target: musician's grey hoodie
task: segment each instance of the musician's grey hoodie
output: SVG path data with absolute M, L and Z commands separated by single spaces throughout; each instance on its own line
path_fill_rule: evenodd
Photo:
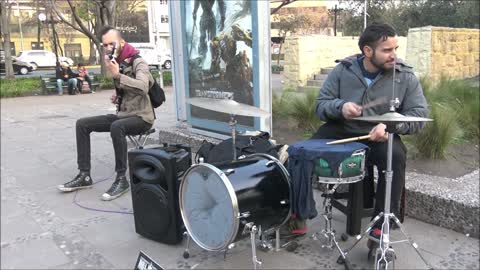
M 344 119 L 342 113 L 342 108 L 343 104 L 350 101 L 360 105 L 364 105 L 386 96 L 387 104 L 377 106 L 368 108 L 363 111 L 363 116 L 380 115 L 389 112 L 389 102 L 392 96 L 393 81 L 392 80 L 393 70 L 384 73 L 380 73 L 369 86 L 364 78 L 361 69 L 357 60 L 362 55 L 354 55 L 341 60 L 336 60 L 338 64 L 329 74 L 327 79 L 324 83 L 317 98 L 316 113 L 322 121 L 329 122 L 342 122 L 346 131 L 356 134 L 367 134 L 377 124 Z M 395 77 L 395 97 L 399 99 L 400 105 L 395 111 L 404 115 L 420 117 L 427 117 L 428 113 L 427 103 L 420 83 L 414 74 L 411 67 L 406 64 L 397 58 Z M 425 124 L 421 122 L 403 123 L 397 126 L 396 132 L 400 134 L 411 134 L 420 130 Z

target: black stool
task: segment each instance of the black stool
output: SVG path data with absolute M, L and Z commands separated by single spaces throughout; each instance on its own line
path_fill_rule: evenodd
M 150 135 L 155 132 L 155 129 L 153 128 L 143 133 L 136 135 L 127 135 L 127 136 L 134 145 L 134 148 L 137 149 L 143 149 L 147 140 L 149 136 Z

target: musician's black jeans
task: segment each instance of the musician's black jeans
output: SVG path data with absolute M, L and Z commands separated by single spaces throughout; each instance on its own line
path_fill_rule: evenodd
M 400 218 L 400 204 L 401 194 L 403 190 L 405 181 L 406 155 L 406 148 L 401 140 L 400 136 L 395 133 L 393 142 L 392 165 L 393 174 L 391 194 L 391 201 L 390 210 L 398 218 Z M 367 163 L 377 166 L 379 176 L 377 188 L 375 195 L 375 204 L 373 216 L 374 217 L 384 210 L 385 194 L 385 189 L 386 185 L 385 178 L 385 173 L 387 162 L 387 154 L 388 142 L 374 142 L 366 140 L 358 141 L 370 147 L 367 156 Z M 327 123 L 322 125 L 312 137 L 312 139 L 341 139 L 365 135 L 353 134 L 345 131 L 341 125 L 333 123 Z
M 150 129 L 152 125 L 142 120 L 141 117 L 135 116 L 124 118 L 120 118 L 112 114 L 104 115 L 82 118 L 76 121 L 77 160 L 78 164 L 78 169 L 83 172 L 90 172 L 91 166 L 91 157 L 90 134 L 92 132 L 110 132 L 113 144 L 115 156 L 115 170 L 118 175 L 124 175 L 127 168 L 127 146 L 126 135 L 135 135 L 140 134 Z

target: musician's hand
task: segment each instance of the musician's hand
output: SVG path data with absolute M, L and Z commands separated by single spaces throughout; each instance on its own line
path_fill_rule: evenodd
M 388 132 L 386 132 L 386 125 L 382 123 L 379 123 L 370 131 L 369 135 L 371 136 L 369 139 L 370 141 L 383 142 L 387 140 L 388 138 Z
M 342 107 L 342 113 L 345 119 L 349 119 L 360 116 L 362 112 L 362 107 L 352 102 L 346 102 Z
M 117 95 L 115 94 L 114 93 L 111 97 L 111 102 L 112 104 L 116 104 L 117 102 Z
M 105 55 L 104 61 L 107 71 L 114 79 L 118 79 L 118 78 L 120 74 L 119 64 L 113 59 L 111 61 L 107 55 Z

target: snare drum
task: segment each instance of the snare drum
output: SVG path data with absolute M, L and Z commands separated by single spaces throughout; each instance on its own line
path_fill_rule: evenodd
M 245 224 L 252 222 L 263 231 L 273 231 L 285 223 L 290 218 L 290 187 L 288 171 L 278 160 L 266 154 L 253 154 L 242 159 L 221 163 L 210 164 L 206 163 L 195 164 L 187 171 L 180 185 L 179 195 L 181 215 L 187 230 L 192 239 L 201 247 L 206 250 L 215 251 L 225 250 L 230 244 L 246 236 L 244 232 Z
M 292 146 L 298 149 L 297 153 L 301 153 L 305 158 L 313 161 L 314 163 L 313 173 L 320 183 L 333 184 L 345 184 L 354 183 L 362 180 L 365 175 L 365 163 L 367 146 L 357 142 L 353 142 L 331 145 L 327 145 L 326 143 L 333 140 L 327 139 L 317 139 L 313 140 L 309 140 L 294 144 Z

